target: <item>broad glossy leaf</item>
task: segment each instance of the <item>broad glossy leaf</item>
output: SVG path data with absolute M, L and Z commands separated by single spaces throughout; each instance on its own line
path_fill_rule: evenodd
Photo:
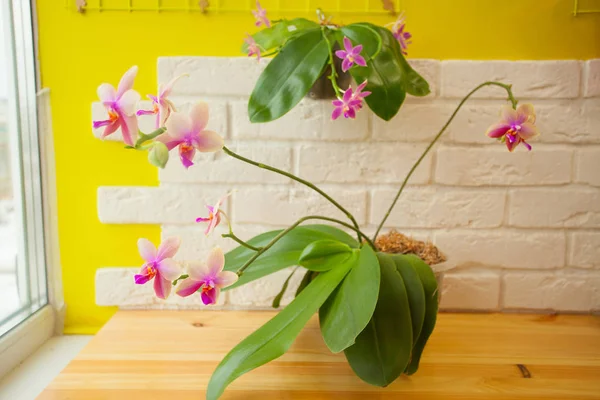
M 358 242 L 345 232 L 332 226 L 315 224 L 298 226 L 286 235 L 262 255 L 246 270 L 235 284 L 225 289 L 226 290 L 237 287 L 290 266 L 297 265 L 300 255 L 307 245 L 315 241 L 327 239 L 336 240 L 346 244 L 353 248 L 358 248 Z M 236 271 L 249 259 L 254 255 L 256 251 L 240 246 L 225 254 L 225 271 Z M 263 247 L 282 231 L 276 230 L 261 234 L 249 240 L 248 243 L 256 247 Z
M 342 283 L 319 310 L 320 328 L 325 342 L 331 351 L 335 353 L 340 352 L 352 345 L 359 334 L 365 329 L 373 314 L 378 299 L 380 280 L 380 267 L 375 253 L 370 246 L 364 245 L 357 256 L 355 264 Z
M 248 114 L 251 122 L 255 123 L 272 121 L 282 116 L 294 107 L 308 92 L 322 72 L 329 54 L 329 50 L 320 28 L 307 30 L 293 37 L 273 59 L 267 66 L 259 78 L 251 95 L 248 105 Z
M 208 385 L 206 399 L 211 400 L 217 400 L 229 384 L 243 374 L 281 356 L 288 350 L 303 327 L 343 279 L 351 267 L 351 263 L 341 264 L 336 268 L 318 275 L 290 304 L 264 325 L 241 342 L 233 349 L 227 355 L 216 368 Z
M 306 272 L 298 287 L 296 291 L 295 296 L 296 297 L 303 291 L 318 274 L 318 272 L 307 270 L 306 271 Z
M 423 326 L 419 337 L 413 349 L 411 361 L 407 367 L 405 372 L 409 375 L 415 373 L 418 369 L 421 357 L 428 340 L 435 327 L 438 309 L 438 292 L 437 281 L 431 267 L 421 259 L 415 255 L 406 255 L 406 258 L 417 273 L 420 279 L 424 289 L 426 305 L 425 316 Z
M 425 316 L 426 308 L 426 303 L 424 289 L 418 274 L 412 266 L 407 255 L 401 254 L 389 255 L 395 263 L 397 269 L 403 279 L 407 292 L 411 314 L 411 319 L 413 331 L 413 347 L 418 339 L 421 332 Z
M 326 239 L 310 243 L 301 253 L 298 264 L 309 270 L 316 271 L 326 271 L 331 269 L 342 263 L 352 255 L 352 250 L 347 244 L 334 240 Z
M 369 323 L 356 339 L 355 344 L 344 350 L 346 358 L 354 371 L 361 379 L 370 384 L 383 387 L 388 385 L 396 379 L 405 369 L 410 359 L 412 344 L 412 329 L 408 299 L 404 283 L 393 262 L 389 256 L 378 252 L 377 257 L 380 263 L 381 275 L 379 296 L 375 310 Z
M 343 38 L 345 36 L 351 40 L 355 46 L 358 44 L 363 45 L 363 50 L 362 55 L 367 56 L 366 59 L 371 59 L 378 54 L 382 46 L 382 39 L 377 31 L 366 25 L 356 24 L 351 24 L 340 28 L 341 35 L 338 35 L 338 40 L 343 49 L 343 45 L 339 37 Z M 360 66 L 354 68 L 361 68 Z
M 402 67 L 401 62 L 398 58 L 394 48 L 397 44 L 395 39 L 387 29 L 373 25 L 363 24 L 379 33 L 382 40 L 382 47 L 377 57 L 367 62 L 367 67 L 350 69 L 351 74 L 357 83 L 361 83 L 368 80 L 365 90 L 373 93 L 366 97 L 365 101 L 374 113 L 384 120 L 388 121 L 397 114 L 406 96 L 402 75 Z M 355 24 L 359 26 L 362 24 Z
M 270 28 L 266 28 L 259 31 L 252 36 L 257 44 L 261 47 L 261 51 L 268 51 L 284 44 L 291 37 L 300 33 L 305 29 L 316 28 L 320 27 L 317 23 L 303 18 L 296 18 L 291 20 L 284 20 L 275 24 Z M 248 44 L 244 42 L 242 46 L 242 53 L 248 53 Z

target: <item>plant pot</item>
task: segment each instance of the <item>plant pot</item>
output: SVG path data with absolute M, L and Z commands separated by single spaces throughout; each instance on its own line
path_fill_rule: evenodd
M 331 67 L 329 64 L 322 74 L 315 82 L 308 93 L 306 97 L 316 100 L 332 100 L 337 98 L 335 91 L 332 86 L 330 79 L 331 71 Z M 334 65 L 336 69 L 337 77 L 336 81 L 339 87 L 343 89 L 347 88 L 350 84 L 351 80 L 351 75 L 347 72 L 343 72 L 341 66 L 342 60 L 336 57 L 334 60 Z M 338 49 L 334 47 L 334 51 Z

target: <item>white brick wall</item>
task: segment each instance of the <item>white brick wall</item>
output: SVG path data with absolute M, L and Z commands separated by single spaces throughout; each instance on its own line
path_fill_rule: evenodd
M 191 75 L 177 83 L 172 100 L 183 110 L 199 99 L 211 103 L 210 128 L 223 134 L 228 146 L 242 155 L 295 173 L 318 184 L 352 212 L 366 232 L 373 232 L 407 171 L 452 112 L 459 99 L 484 80 L 499 80 L 513 84 L 516 95 L 536 106 L 541 135 L 530 154 L 520 147 L 514 154 L 484 135 L 486 128 L 495 122 L 506 95 L 500 88 L 486 88 L 465 105 L 438 144 L 417 170 L 385 228 L 395 227 L 418 238 L 430 238 L 448 255 L 449 261 L 439 269 L 446 270 L 441 307 L 450 310 L 551 310 L 577 312 L 600 310 L 600 66 L 600 61 L 455 61 L 411 60 L 430 82 L 433 94 L 425 98 L 408 98 L 399 115 L 387 124 L 365 109 L 356 120 L 330 121 L 330 102 L 306 100 L 284 117 L 269 124 L 250 124 L 247 115 L 247 98 L 265 63 L 242 58 L 174 57 L 158 59 L 158 75 L 161 82 L 184 72 Z M 101 222 L 116 224 L 161 224 L 163 237 L 177 235 L 184 238 L 178 260 L 204 259 L 208 249 L 217 244 L 228 250 L 235 244 L 216 235 L 207 238 L 193 219 L 205 213 L 205 203 L 211 204 L 230 189 L 237 189 L 225 206 L 240 237 L 247 239 L 264 231 L 284 226 L 307 214 L 320 213 L 342 216 L 324 200 L 291 180 L 238 162 L 222 154 L 198 154 L 195 166 L 185 171 L 175 156 L 165 170 L 160 171 L 160 187 L 103 187 L 98 189 L 98 211 Z M 134 286 L 131 268 L 102 268 L 97 273 L 96 296 L 98 304 L 126 307 L 200 307 L 198 300 L 171 298 L 166 303 L 153 298 L 151 286 Z M 267 308 L 292 269 L 288 269 L 263 280 L 232 291 L 223 296 L 219 308 Z M 282 304 L 289 302 L 302 274 L 296 275 Z M 92 106 L 94 116 L 102 117 L 102 107 Z M 154 128 L 148 118 L 140 125 L 147 130 Z

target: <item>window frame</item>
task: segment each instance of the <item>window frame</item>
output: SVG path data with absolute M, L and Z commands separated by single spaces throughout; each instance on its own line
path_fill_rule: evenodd
M 62 334 L 65 308 L 62 290 L 58 237 L 53 139 L 51 126 L 49 89 L 40 90 L 39 77 L 36 5 L 34 0 L 10 0 L 2 3 L 6 24 L 5 31 L 9 36 L 9 42 L 15 58 L 15 69 L 9 68 L 9 76 L 14 81 L 14 85 L 9 85 L 9 96 L 15 100 L 10 106 L 8 118 L 14 132 L 20 132 L 20 140 L 12 140 L 11 152 L 16 151 L 22 154 L 22 159 L 13 162 L 13 177 L 20 179 L 16 186 L 23 185 L 23 189 L 15 190 L 14 194 L 17 213 L 22 206 L 25 216 L 23 226 L 27 243 L 27 263 L 35 266 L 28 268 L 29 278 L 22 290 L 41 291 L 43 299 L 34 299 L 32 307 L 39 308 L 0 337 L 0 378 L 8 373 L 51 337 L 57 334 Z

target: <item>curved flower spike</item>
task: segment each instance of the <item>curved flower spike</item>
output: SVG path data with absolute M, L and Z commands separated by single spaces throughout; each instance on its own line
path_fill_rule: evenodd
M 172 282 L 180 276 L 180 267 L 172 258 L 176 253 L 180 245 L 180 239 L 176 237 L 171 237 L 162 242 L 157 249 L 151 242 L 146 239 L 138 239 L 138 247 L 141 257 L 146 261 L 142 267 L 139 273 L 134 276 L 135 284 L 144 284 L 153 279 L 154 279 L 154 288 L 156 296 L 162 299 L 166 299 L 169 295 L 172 287 Z
M 208 222 L 208 225 L 205 231 L 205 235 L 209 235 L 221 222 L 221 215 L 226 216 L 220 208 L 221 204 L 233 193 L 230 192 L 217 201 L 217 203 L 213 206 L 207 205 L 208 211 L 209 209 L 209 214 L 207 218 L 200 217 L 196 219 L 196 222 Z
M 252 13 L 256 19 L 255 26 L 259 27 L 263 24 L 268 28 L 272 27 L 271 26 L 271 22 L 266 15 L 266 9 L 262 8 L 260 4 L 259 0 L 256 0 L 256 4 L 257 10 L 252 10 Z
M 210 253 L 205 264 L 201 263 L 194 263 L 189 265 L 188 272 L 189 277 L 182 281 L 178 287 L 176 292 L 179 296 L 186 297 L 200 291 L 201 299 L 205 305 L 216 304 L 220 293 L 220 290 L 233 284 L 237 281 L 238 277 L 236 273 L 229 271 L 223 271 L 225 263 L 225 258 L 221 247 L 216 247 Z
M 342 70 L 345 72 L 349 70 L 355 63 L 363 67 L 367 65 L 365 60 L 360 54 L 363 48 L 363 45 L 352 46 L 352 43 L 348 37 L 344 37 L 343 41 L 344 43 L 345 50 L 339 50 L 335 52 L 336 56 L 343 60 L 342 63 Z
M 176 82 L 181 78 L 188 75 L 187 74 L 183 74 L 174 78 L 166 84 L 159 84 L 157 96 L 149 95 L 147 96 L 152 100 L 153 110 L 141 110 L 137 111 L 137 116 L 146 115 L 156 115 L 156 121 L 155 125 L 157 129 L 165 125 L 166 120 L 168 119 L 171 113 L 177 111 L 173 103 L 168 98 Z
M 138 66 L 133 66 L 124 74 L 120 81 L 116 90 L 111 84 L 105 83 L 101 84 L 97 90 L 98 95 L 102 103 L 107 110 L 109 116 L 108 120 L 93 121 L 93 129 L 105 127 L 101 137 L 103 138 L 113 133 L 119 128 L 121 128 L 124 142 L 129 146 L 133 146 L 138 134 L 138 125 L 135 113 L 137 105 L 140 99 L 140 95 L 132 89 L 135 78 L 138 70 Z
M 205 152 L 215 152 L 221 149 L 224 144 L 223 138 L 213 131 L 205 129 L 207 125 L 209 117 L 209 109 L 207 104 L 203 102 L 199 102 L 193 106 L 188 115 L 178 112 L 173 112 L 165 124 L 166 129 L 166 133 L 156 138 L 165 144 L 169 150 L 179 146 L 179 153 L 182 164 L 187 168 L 193 165 L 193 159 L 196 151 Z
M 488 137 L 500 139 L 505 142 L 508 149 L 511 153 L 521 142 L 529 150 L 533 149 L 526 141 L 538 136 L 539 132 L 535 124 L 536 117 L 533 105 L 529 104 L 522 104 L 515 110 L 509 106 L 504 106 L 501 113 L 501 121 L 488 129 L 486 133 Z

